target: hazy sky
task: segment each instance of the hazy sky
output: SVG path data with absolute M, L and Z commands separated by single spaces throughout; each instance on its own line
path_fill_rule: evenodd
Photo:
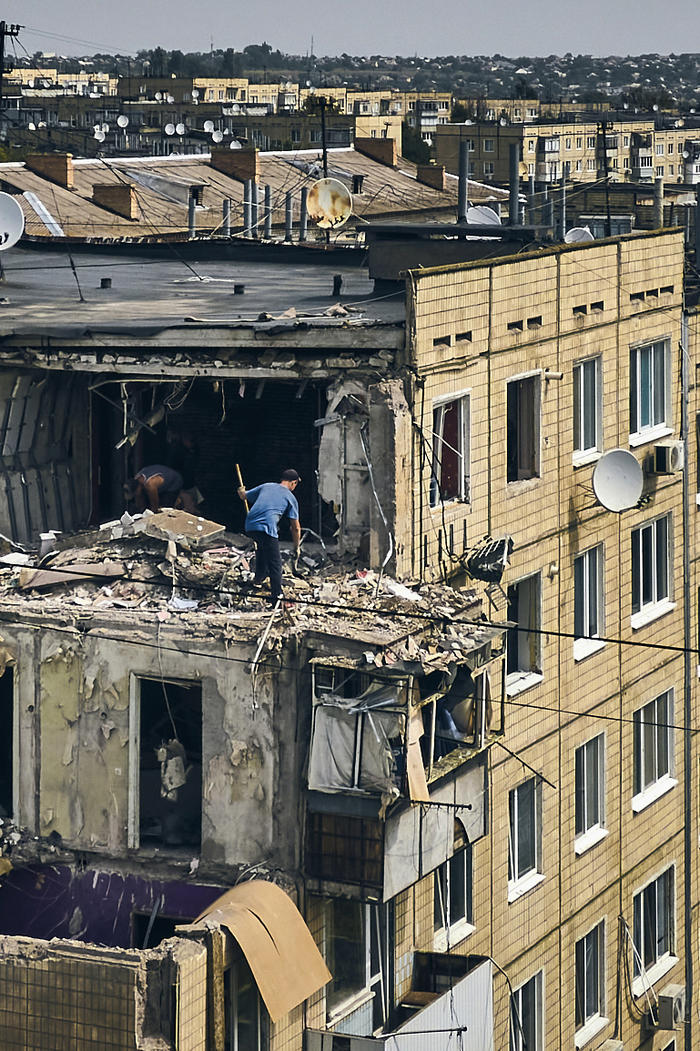
M 29 53 L 40 50 L 76 55 L 101 49 L 135 53 L 139 48 L 160 46 L 198 52 L 213 46 L 238 48 L 265 40 L 284 52 L 307 54 L 313 34 L 315 54 L 393 54 L 412 55 L 470 54 L 539 55 L 579 52 L 601 55 L 700 51 L 700 5 L 697 0 L 531 0 L 519 3 L 496 0 L 487 5 L 455 0 L 300 0 L 259 0 L 253 3 L 186 0 L 4 0 L 1 17 L 26 25 L 19 39 Z

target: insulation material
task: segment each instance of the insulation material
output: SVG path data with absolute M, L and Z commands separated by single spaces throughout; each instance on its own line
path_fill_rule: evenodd
M 287 894 L 274 884 L 260 880 L 252 880 L 235 887 L 216 900 L 195 922 L 209 921 L 224 927 L 237 941 L 249 965 L 273 1023 L 277 1023 L 293 1009 L 328 983 L 332 977 L 301 915 Z

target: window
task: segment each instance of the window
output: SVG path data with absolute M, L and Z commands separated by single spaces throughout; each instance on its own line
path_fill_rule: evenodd
M 470 427 L 470 402 L 468 394 L 461 397 L 434 405 L 433 412 L 432 472 L 430 486 L 430 505 L 435 508 L 442 502 L 452 500 L 470 501 L 470 489 L 469 435 Z
M 510 381 L 507 385 L 507 481 L 512 482 L 539 476 L 540 465 L 540 376 L 536 375 Z
M 596 138 L 593 134 L 593 136 L 587 136 L 587 142 L 586 144 L 588 149 L 595 149 L 596 145 Z
M 490 162 L 484 162 L 483 169 L 484 167 L 484 175 L 488 177 L 488 176 L 493 177 L 495 168 L 494 166 L 494 162 L 488 161 Z
M 582 142 L 582 137 L 578 136 L 580 137 L 576 137 L 576 149 L 580 151 L 583 147 Z
M 581 659 L 601 647 L 602 643 L 595 641 L 599 638 L 603 625 L 603 612 L 604 608 L 602 583 L 603 569 L 603 547 L 601 543 L 574 558 L 574 659 Z
M 667 148 L 667 153 L 669 154 L 673 154 L 674 152 L 674 144 L 673 142 L 669 142 Z
M 575 944 L 575 1019 L 577 1031 L 603 1015 L 604 991 L 604 922 L 601 922 Z M 576 1040 L 577 1045 L 580 1046 L 584 1042 Z
M 665 339 L 644 346 L 633 348 L 630 353 L 630 436 L 642 436 L 647 432 L 666 425 L 669 395 L 669 343 Z
M 333 976 L 326 993 L 327 1015 L 338 1017 L 345 1010 L 351 1010 L 354 999 L 367 991 L 374 994 L 372 1009 L 372 1030 L 379 1028 L 386 1019 L 387 992 L 391 985 L 391 960 L 393 956 L 393 936 L 394 918 L 391 903 L 380 905 L 367 904 L 354 900 L 335 898 L 325 900 L 324 928 L 325 960 Z
M 233 964 L 224 971 L 225 1051 L 259 1051 L 263 1046 L 267 1046 L 267 1013 L 262 1003 L 258 989 L 248 963 L 241 952 L 237 950 Z
M 572 141 L 570 137 L 565 138 L 565 146 L 566 150 L 570 150 L 572 146 Z
M 674 175 L 674 164 L 670 163 L 672 164 L 669 164 L 669 173 L 670 175 Z
M 473 919 L 472 904 L 472 850 L 463 827 L 459 821 L 455 821 L 454 844 L 454 855 L 436 869 L 433 876 L 434 932 L 438 946 L 447 949 L 453 947 L 470 932 Z
M 663 177 L 664 175 L 664 165 L 657 165 L 655 168 L 655 176 L 658 177 Z
M 574 395 L 574 459 L 598 451 L 601 441 L 602 414 L 601 381 L 601 358 L 597 356 L 575 364 L 573 371 Z
M 594 158 L 589 158 L 587 161 L 587 171 L 596 171 L 596 162 Z
M 576 160 L 575 165 L 575 171 L 577 172 L 581 172 L 582 170 L 582 161 L 580 160 Z
M 634 926 L 634 943 L 636 951 L 634 955 L 634 976 L 640 976 L 642 965 L 646 971 L 662 961 L 664 957 L 672 957 L 674 950 L 675 927 L 674 918 L 675 907 L 674 898 L 674 867 L 672 866 L 635 895 L 633 900 Z
M 540 574 L 535 574 L 508 586 L 507 619 L 518 626 L 507 630 L 507 684 L 510 694 L 541 679 L 540 642 L 539 626 L 540 622 Z
M 666 604 L 669 599 L 669 532 L 670 516 L 666 515 L 632 531 L 631 540 L 632 562 L 632 626 L 635 627 L 635 614 L 653 614 L 656 607 L 660 604 Z
M 528 139 L 528 152 L 532 153 L 535 152 L 535 139 Z
M 672 778 L 674 765 L 673 744 L 673 690 L 668 690 L 633 713 L 634 742 L 634 787 L 633 810 L 641 809 L 659 795 L 659 790 L 667 790 L 676 783 Z
M 511 997 L 510 1028 L 510 1051 L 543 1051 L 543 998 L 542 994 L 543 972 L 540 971 L 526 983 L 514 991 Z
M 604 811 L 604 734 L 600 734 L 577 749 L 575 753 L 575 821 L 576 853 L 580 853 L 603 837 L 605 820 Z
M 509 901 L 515 900 L 519 896 L 539 883 L 544 878 L 541 872 L 541 784 L 533 777 L 509 792 L 509 856 L 508 860 L 509 892 Z
M 664 154 L 664 143 L 657 143 L 655 148 L 656 156 L 662 157 Z
M 494 152 L 494 147 L 495 139 L 484 139 L 484 152 Z

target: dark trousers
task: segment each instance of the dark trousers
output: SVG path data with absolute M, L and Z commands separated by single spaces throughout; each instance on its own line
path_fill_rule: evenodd
M 247 534 L 256 544 L 255 582 L 261 583 L 269 576 L 270 582 L 271 598 L 274 602 L 279 598 L 282 592 L 282 565 L 278 538 L 261 531 L 251 531 Z

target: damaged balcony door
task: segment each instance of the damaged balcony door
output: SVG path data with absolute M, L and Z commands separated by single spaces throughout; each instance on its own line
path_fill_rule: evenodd
M 200 850 L 201 842 L 202 776 L 202 696 L 200 683 L 132 676 L 131 695 L 129 846 Z

